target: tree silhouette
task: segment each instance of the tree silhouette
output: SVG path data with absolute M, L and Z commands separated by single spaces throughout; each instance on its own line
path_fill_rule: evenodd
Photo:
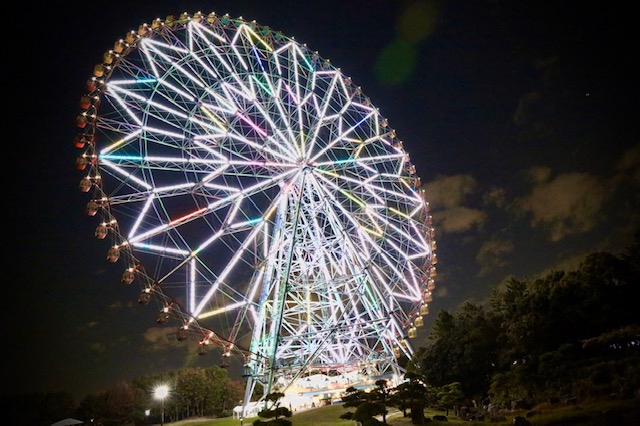
M 424 410 L 431 403 L 431 397 L 429 389 L 425 383 L 425 379 L 418 372 L 406 372 L 405 377 L 406 381 L 398 385 L 395 389 L 390 399 L 390 403 L 403 411 L 404 417 L 407 417 L 407 410 L 410 410 L 411 420 L 412 424 L 420 425 L 425 424 Z
M 345 394 L 342 398 L 345 408 L 350 407 L 356 407 L 355 412 L 348 412 L 341 415 L 340 418 L 351 420 L 358 422 L 363 426 L 386 424 L 386 416 L 387 412 L 386 405 L 390 392 L 386 385 L 386 380 L 380 380 L 376 381 L 376 388 L 369 392 L 353 387 L 346 388 Z M 375 417 L 382 416 L 382 422 Z
M 292 416 L 292 412 L 288 408 L 280 406 L 280 399 L 284 397 L 284 393 L 278 392 L 273 392 L 265 396 L 266 407 L 258 413 L 259 417 L 267 418 L 272 420 L 265 421 L 258 419 L 253 422 L 254 426 L 266 425 L 273 426 L 289 426 L 292 424 L 290 420 L 286 419 Z

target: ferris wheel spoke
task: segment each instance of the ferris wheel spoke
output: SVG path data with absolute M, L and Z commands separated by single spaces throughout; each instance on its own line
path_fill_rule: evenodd
M 368 277 L 368 269 L 369 259 L 362 257 L 361 253 L 363 248 L 365 248 L 369 245 L 367 241 L 361 240 L 359 244 L 354 244 L 351 238 L 349 238 L 342 227 L 344 225 L 338 225 L 338 233 L 345 235 L 345 238 L 341 244 L 346 244 L 346 248 L 348 251 L 348 255 L 351 256 L 352 260 L 357 259 L 361 259 L 357 270 L 350 271 L 350 273 L 355 274 L 364 273 L 363 277 Z M 334 213 L 332 209 L 328 211 L 331 213 L 331 217 L 335 219 L 331 222 L 335 225 L 341 222 Z M 334 199 L 333 205 L 342 210 L 341 204 Z M 323 191 L 321 184 L 316 186 L 317 191 Z M 352 220 L 348 212 L 343 212 L 348 219 Z M 333 198 L 332 194 L 327 194 L 328 197 Z M 381 302 L 384 303 L 385 299 L 381 297 Z M 366 279 L 362 282 L 366 282 Z
M 369 247 L 381 257 L 383 258 L 388 267 L 392 269 L 397 277 L 402 277 L 403 274 L 394 266 L 397 262 L 404 260 L 399 258 L 395 259 L 389 258 L 387 254 L 380 249 L 379 244 L 372 240 L 370 236 L 366 233 L 358 233 L 362 237 L 360 241 L 360 245 L 356 244 L 355 246 L 364 247 Z M 342 204 L 336 201 L 334 205 L 338 206 L 340 209 Z M 415 299 L 416 297 L 419 299 L 419 294 L 414 294 L 412 298 Z M 333 186 L 332 182 L 325 181 L 329 186 Z M 362 228 L 357 222 L 356 225 L 360 230 Z M 390 294 L 392 292 L 387 290 L 386 294 Z M 327 194 L 329 197 L 333 197 L 331 194 Z M 348 216 L 348 212 L 345 212 L 347 216 Z
M 365 371 L 372 376 L 403 372 L 395 353 L 412 354 L 411 340 L 431 301 L 435 271 L 435 243 L 429 208 L 416 171 L 394 130 L 361 90 L 337 68 L 295 40 L 251 21 L 197 12 L 147 23 L 115 43 L 86 86 L 90 92 L 76 123 L 82 130 L 75 145 L 84 149 L 75 166 L 80 170 L 87 168 L 80 189 L 93 192 L 86 210 L 89 216 L 101 213 L 96 235 L 114 240 L 107 257 L 112 263 L 124 258 L 123 283 L 138 282 L 142 288 L 141 303 L 154 295 L 161 306 L 161 319 L 173 315 L 179 322 L 179 337 L 188 332 L 196 334 L 201 350 L 217 345 L 226 357 L 234 349 L 243 353 L 250 376 L 248 387 L 260 382 L 268 392 L 283 380 L 285 388 L 305 373 L 333 368 L 357 378 Z

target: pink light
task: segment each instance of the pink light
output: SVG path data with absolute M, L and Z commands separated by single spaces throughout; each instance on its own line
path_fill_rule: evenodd
M 288 84 L 285 83 L 284 85 L 286 88 L 293 101 L 297 106 L 298 104 L 298 102 L 296 97 L 291 88 Z
M 247 123 L 262 136 L 266 138 L 267 134 L 264 130 L 261 129 L 247 117 L 244 115 L 238 112 L 237 115 Z

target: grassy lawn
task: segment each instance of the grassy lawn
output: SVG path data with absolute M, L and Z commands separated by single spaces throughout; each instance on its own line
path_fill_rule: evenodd
M 466 421 L 454 416 L 450 411 L 446 421 L 432 421 L 428 424 L 435 425 L 439 424 L 448 425 L 502 426 L 513 425 L 514 416 L 521 416 L 526 418 L 531 426 L 560 426 L 568 424 L 586 426 L 603 426 L 607 425 L 616 426 L 636 426 L 640 417 L 640 400 L 604 400 L 567 405 L 558 404 L 554 406 L 543 404 L 526 411 L 517 411 L 506 413 L 502 421 Z M 340 415 L 355 409 L 348 409 L 341 405 L 333 405 L 308 410 L 294 414 L 290 419 L 294 426 L 354 426 L 354 421 L 340 419 Z M 214 419 L 197 419 L 165 424 L 177 426 L 240 426 L 240 420 L 231 418 Z M 387 424 L 393 426 L 406 426 L 411 425 L 410 417 L 404 418 L 402 413 L 391 408 L 387 418 Z M 445 412 L 428 409 L 424 412 L 427 418 L 432 419 L 434 415 L 445 415 Z M 257 418 L 248 418 L 243 421 L 243 426 L 249 426 Z

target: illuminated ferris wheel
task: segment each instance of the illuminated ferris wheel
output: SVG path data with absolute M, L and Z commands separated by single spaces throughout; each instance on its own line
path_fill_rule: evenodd
M 195 334 L 202 354 L 215 347 L 225 357 L 241 354 L 249 388 L 257 383 L 282 390 L 306 372 L 356 370 L 374 377 L 403 373 L 397 358 L 412 355 L 410 340 L 428 312 L 436 263 L 434 232 L 420 180 L 408 154 L 387 121 L 349 77 L 302 44 L 267 27 L 226 15 L 188 13 L 145 24 L 116 42 L 95 67 L 77 121 L 76 147 L 82 150 L 75 165 L 83 173 L 79 189 L 91 195 L 85 211 L 98 219 L 96 237 L 112 242 L 106 259 L 123 265 L 122 282 L 141 285 L 139 303 L 159 302 L 158 322 L 175 321 L 179 341 Z

